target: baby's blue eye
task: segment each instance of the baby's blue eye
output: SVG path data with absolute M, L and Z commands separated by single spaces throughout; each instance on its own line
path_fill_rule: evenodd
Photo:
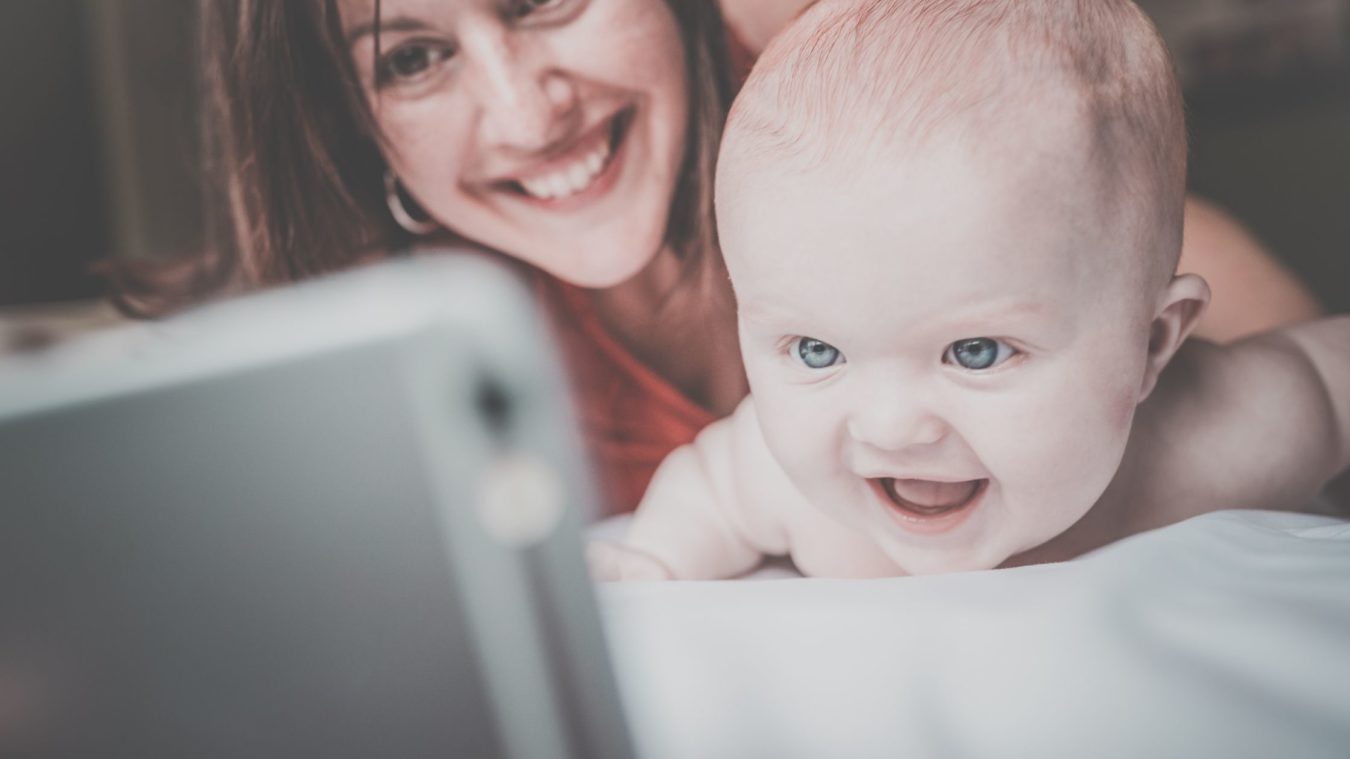
M 1016 351 L 1005 342 L 991 338 L 981 337 L 956 341 L 949 346 L 944 357 L 944 361 L 956 364 L 966 369 L 974 371 L 986 370 L 1002 363 L 1013 356 Z
M 813 338 L 803 337 L 795 341 L 794 351 L 803 364 L 812 369 L 823 369 L 843 362 L 843 357 L 840 351 L 827 343 Z

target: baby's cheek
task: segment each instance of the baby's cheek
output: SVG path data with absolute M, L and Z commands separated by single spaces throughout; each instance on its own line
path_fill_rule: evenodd
M 1140 384 L 1134 367 L 1121 367 L 1115 371 L 1098 373 L 1085 381 L 1080 396 L 1081 418 L 1097 427 L 1096 433 L 1101 436 L 1118 437 L 1127 433 L 1138 405 Z
M 796 408 L 772 392 L 761 392 L 754 395 L 759 426 L 769 451 L 785 470 L 793 470 L 812 460 L 812 448 L 818 443 L 811 429 L 812 421 L 810 414 L 802 413 L 802 409 Z
M 828 407 L 822 407 L 821 399 L 811 399 L 771 396 L 763 398 L 756 396 L 756 408 L 767 447 L 788 478 L 811 500 L 825 502 L 836 500 L 840 472 L 846 471 L 846 450 L 842 444 L 835 418 Z
M 1042 387 L 1034 398 L 1029 398 L 1015 409 L 1003 409 L 1001 414 L 991 413 L 985 418 L 1000 419 L 1006 423 L 992 425 L 986 438 L 989 444 L 986 464 L 991 467 L 1000 466 L 1001 472 L 995 472 L 1011 479 L 1043 483 L 1051 488 L 1063 480 L 1077 481 L 1081 475 L 1099 467 L 1123 436 L 1133 408 L 1128 396 L 1117 387 L 1093 389 L 1080 381 L 1057 387 Z
M 1096 496 L 1095 488 L 1104 488 L 1114 474 L 1128 437 L 1131 422 L 1137 406 L 1137 394 L 1133 385 L 1118 378 L 1099 378 L 1096 386 L 1086 395 L 1080 398 L 1079 408 L 1071 415 L 1075 423 L 1062 440 L 1060 453 L 1064 460 L 1071 460 L 1080 468 L 1081 484 Z
M 1108 396 L 1107 405 L 1109 422 L 1115 429 L 1123 434 L 1129 427 L 1138 406 L 1138 397 L 1137 388 L 1128 386 L 1115 388 Z
M 1145 347 L 1137 340 L 1122 338 L 1117 341 L 1103 341 L 1101 350 L 1089 363 L 1091 373 L 1084 383 L 1089 399 L 1095 399 L 1102 409 L 1099 413 L 1108 427 L 1122 432 L 1128 429 L 1139 402 L 1145 367 Z

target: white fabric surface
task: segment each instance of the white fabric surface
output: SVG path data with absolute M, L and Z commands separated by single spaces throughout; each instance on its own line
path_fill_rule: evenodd
M 599 598 L 617 675 L 641 757 L 656 758 L 786 757 L 1338 757 L 1350 757 L 1350 524 L 1320 517 L 1262 512 L 1219 512 L 1118 543 L 1071 563 L 954 575 L 858 581 L 783 579 L 770 582 L 650 583 L 603 586 Z

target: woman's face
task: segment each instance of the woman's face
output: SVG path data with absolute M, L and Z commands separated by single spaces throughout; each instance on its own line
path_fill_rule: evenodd
M 676 20 L 663 0 L 383 0 L 379 22 L 379 61 L 375 61 L 374 0 L 339 0 L 343 30 L 376 119 L 388 140 L 387 161 L 409 193 L 437 220 L 460 235 L 533 264 L 572 284 L 600 288 L 622 283 L 641 271 L 661 247 L 686 144 L 688 101 L 685 56 Z

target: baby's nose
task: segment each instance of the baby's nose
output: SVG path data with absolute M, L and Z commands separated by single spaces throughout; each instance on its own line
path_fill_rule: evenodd
M 879 450 L 896 451 L 915 446 L 926 446 L 938 443 L 948 434 L 949 426 L 933 406 L 914 394 L 892 389 L 890 393 L 862 394 L 848 422 L 848 432 L 854 440 Z

